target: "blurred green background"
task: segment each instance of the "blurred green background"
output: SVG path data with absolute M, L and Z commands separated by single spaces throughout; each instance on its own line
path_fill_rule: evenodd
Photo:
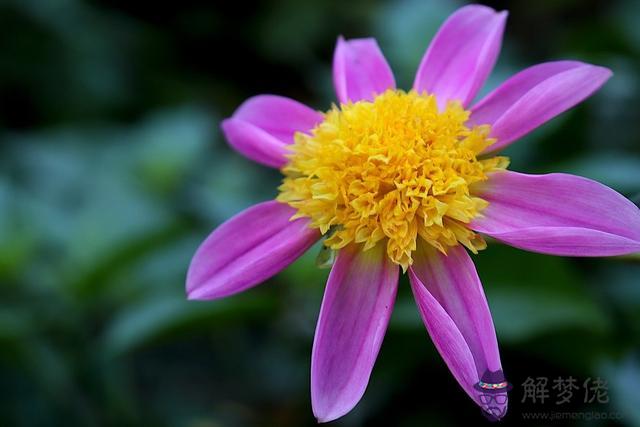
M 183 283 L 189 260 L 201 240 L 222 221 L 253 203 L 275 197 L 280 174 L 254 164 L 228 149 L 217 124 L 249 96 L 265 92 L 294 97 L 322 111 L 334 100 L 330 77 L 332 51 L 337 37 L 376 36 L 402 87 L 408 88 L 424 50 L 440 23 L 462 3 L 447 0 L 211 2 L 154 2 L 54 0 L 0 0 L 0 426 L 314 426 L 308 389 L 311 342 L 327 272 L 314 267 L 317 248 L 267 283 L 244 294 L 214 302 L 186 302 Z M 530 254 L 495 244 L 475 258 L 493 311 L 505 371 L 513 386 L 510 413 L 502 425 L 640 425 L 640 259 L 566 259 Z M 640 183 L 640 1 L 524 0 L 486 3 L 511 12 L 502 54 L 484 93 L 517 70 L 544 60 L 572 58 L 609 66 L 616 74 L 597 95 L 509 148 L 513 170 L 528 172 L 566 171 L 600 180 L 639 202 Z M 341 426 L 440 426 L 489 424 L 453 380 L 428 338 L 403 277 L 394 315 L 366 395 L 354 411 L 334 424 Z M 569 406 L 555 405 L 552 378 L 571 376 L 581 381 L 599 376 L 608 382 L 609 404 L 585 403 L 579 390 Z M 524 421 L 525 412 L 620 413 L 621 421 Z M 550 399 L 543 404 L 522 403 L 522 383 L 529 377 L 549 377 Z

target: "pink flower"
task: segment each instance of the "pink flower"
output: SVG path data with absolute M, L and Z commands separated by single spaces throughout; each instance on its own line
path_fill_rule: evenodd
M 311 395 L 314 414 L 323 423 L 347 414 L 363 396 L 386 330 L 396 295 L 400 266 L 408 272 L 415 300 L 429 335 L 458 383 L 479 406 L 487 408 L 476 387 L 485 373 L 502 371 L 498 345 L 488 304 L 472 260 L 463 246 L 474 252 L 485 248 L 481 233 L 524 250 L 564 256 L 610 256 L 640 252 L 640 210 L 617 192 L 589 179 L 564 174 L 530 175 L 507 171 L 508 159 L 493 154 L 588 97 L 612 75 L 609 69 L 575 61 L 548 62 L 523 70 L 475 104 L 471 103 L 497 60 L 507 14 L 474 4 L 457 10 L 441 27 L 422 60 L 411 92 L 397 91 L 390 68 L 374 39 L 337 40 L 332 74 L 340 105 L 323 114 L 282 96 L 262 95 L 247 100 L 222 126 L 229 143 L 248 158 L 281 170 L 285 176 L 278 199 L 253 206 L 219 226 L 196 251 L 186 279 L 189 299 L 213 299 L 228 296 L 253 287 L 282 270 L 322 237 L 337 254 L 325 291 L 312 350 Z M 500 417 L 506 409 L 506 395 L 501 401 Z

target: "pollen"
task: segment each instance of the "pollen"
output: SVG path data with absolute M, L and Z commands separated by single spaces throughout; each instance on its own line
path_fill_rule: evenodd
M 412 255 L 420 240 L 446 254 L 447 248 L 461 244 L 475 253 L 487 246 L 483 238 L 466 227 L 489 203 L 473 194 L 474 184 L 487 180 L 487 173 L 508 168 L 509 159 L 505 157 L 481 157 L 479 153 L 496 141 L 489 137 L 489 125 L 471 126 L 467 124 L 470 113 L 457 102 L 450 102 L 440 110 L 434 95 L 389 90 L 370 101 L 362 101 L 335 106 L 324 115 L 324 120 L 308 133 L 297 133 L 288 155 L 288 164 L 281 170 L 285 176 L 277 199 L 295 208 L 297 212 L 292 219 L 303 217 L 309 218 L 311 227 L 318 228 L 325 237 L 324 244 L 331 249 L 337 250 L 351 243 L 360 244 L 365 251 L 379 244 L 385 244 L 388 257 L 405 270 L 412 264 Z

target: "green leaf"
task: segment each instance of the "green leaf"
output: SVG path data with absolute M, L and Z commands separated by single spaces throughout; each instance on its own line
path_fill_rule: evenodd
M 610 325 L 600 306 L 590 297 L 586 279 L 582 278 L 568 260 L 562 258 L 529 253 L 505 246 L 491 245 L 487 250 L 474 257 L 492 312 L 495 325 L 501 340 L 518 342 L 550 332 L 555 332 L 577 328 L 589 333 L 603 333 Z
M 108 355 L 115 356 L 136 350 L 157 340 L 163 339 L 175 339 L 176 335 L 187 333 L 192 334 L 199 329 L 204 330 L 236 321 L 245 321 L 263 316 L 273 312 L 275 305 L 275 299 L 263 295 L 259 298 L 255 295 L 237 297 L 214 301 L 187 301 L 184 295 L 167 294 L 155 296 L 136 304 L 132 304 L 124 308 L 118 313 L 114 317 L 102 340 L 102 348 Z
M 631 426 L 640 425 L 640 364 L 635 356 L 629 355 L 625 359 L 619 360 L 610 360 L 603 363 L 601 369 L 604 373 L 604 379 L 608 381 L 611 405 L 620 413 L 625 424 Z
M 587 157 L 583 157 L 571 162 L 558 165 L 555 169 L 560 170 L 564 172 L 582 176 L 595 180 L 615 189 L 620 192 L 627 193 L 636 194 L 640 188 L 640 158 L 630 156 L 629 153 L 619 152 L 608 152 L 604 153 L 593 153 Z

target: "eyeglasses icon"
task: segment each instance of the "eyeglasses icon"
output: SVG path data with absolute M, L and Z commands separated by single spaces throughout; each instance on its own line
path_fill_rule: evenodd
M 486 404 L 490 404 L 492 401 L 498 404 L 504 404 L 507 402 L 508 398 L 507 394 L 481 394 L 479 396 L 481 403 Z

